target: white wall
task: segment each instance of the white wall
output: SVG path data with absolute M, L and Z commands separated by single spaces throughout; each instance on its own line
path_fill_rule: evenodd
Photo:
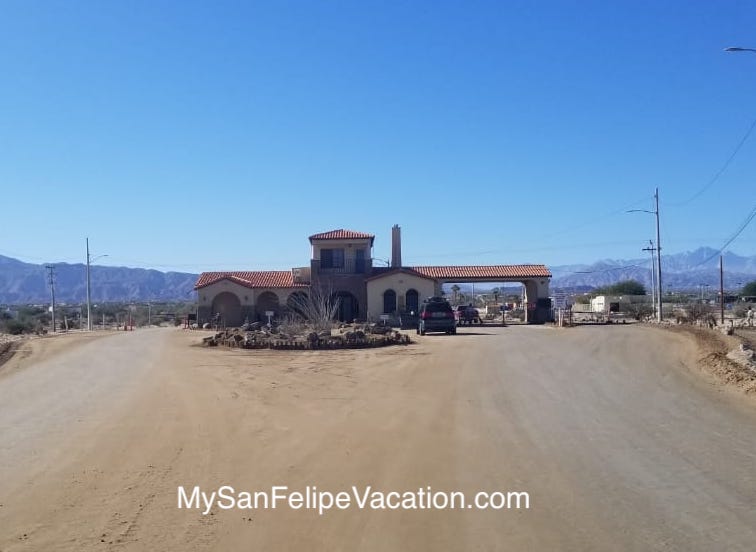
M 415 289 L 418 293 L 419 297 L 418 299 L 419 303 L 435 294 L 435 281 L 404 273 L 398 272 L 367 281 L 367 315 L 368 319 L 377 319 L 383 312 L 383 292 L 389 289 L 393 289 L 397 295 L 397 306 L 405 305 L 404 300 L 406 292 L 410 289 Z
M 362 240 L 330 240 L 314 241 L 312 244 L 312 250 L 311 252 L 313 260 L 320 260 L 321 256 L 319 252 L 323 249 L 344 249 L 345 253 L 345 259 L 355 259 L 357 250 L 361 249 L 365 251 L 365 257 L 366 261 L 372 257 L 369 238 Z
M 610 303 L 620 303 L 620 310 L 623 304 L 650 303 L 651 299 L 649 295 L 635 295 L 613 296 L 605 296 L 601 295 L 591 299 L 591 312 L 602 313 L 609 313 Z

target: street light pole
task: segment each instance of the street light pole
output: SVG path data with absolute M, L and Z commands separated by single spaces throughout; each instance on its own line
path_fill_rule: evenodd
M 662 295 L 661 290 L 663 289 L 662 284 L 661 255 L 660 230 L 659 203 L 659 193 L 658 186 L 655 190 L 654 198 L 655 202 L 655 209 L 652 211 L 641 209 L 633 209 L 626 212 L 643 212 L 655 215 L 656 219 L 656 234 L 657 278 L 656 282 L 658 291 L 657 296 L 657 321 L 660 322 L 663 320 L 662 305 Z
M 86 254 L 87 258 L 86 269 L 86 289 L 87 311 L 87 330 L 92 332 L 91 313 L 91 294 L 90 289 L 91 285 L 90 278 L 90 253 L 89 249 L 88 236 L 86 239 Z
M 86 239 L 86 253 L 87 257 L 86 264 L 86 289 L 87 311 L 87 330 L 92 332 L 91 309 L 91 283 L 90 272 L 91 262 L 100 258 L 108 256 L 107 254 L 99 255 L 92 259 L 90 253 L 88 240 L 88 236 Z
M 661 294 L 661 288 L 657 291 L 657 287 L 655 282 L 656 278 L 656 262 L 654 253 L 656 249 L 654 245 L 653 241 L 649 240 L 649 247 L 643 248 L 643 251 L 649 251 L 651 256 L 652 265 L 651 266 L 651 281 L 652 303 L 652 314 L 656 315 L 656 297 L 657 292 Z

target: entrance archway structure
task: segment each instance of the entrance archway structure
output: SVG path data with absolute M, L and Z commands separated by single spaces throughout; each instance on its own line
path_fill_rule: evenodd
M 440 294 L 443 285 L 447 283 L 502 283 L 509 282 L 520 283 L 524 285 L 526 297 L 525 322 L 533 324 L 543 323 L 551 320 L 551 302 L 549 298 L 549 286 L 552 275 L 545 265 L 520 265 L 455 266 L 416 266 L 410 268 L 415 272 L 435 280 L 436 284 L 436 295 Z

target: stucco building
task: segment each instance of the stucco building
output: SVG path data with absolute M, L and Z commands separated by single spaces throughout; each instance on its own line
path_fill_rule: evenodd
M 272 312 L 274 317 L 282 315 L 294 305 L 297 294 L 309 294 L 313 288 L 339 297 L 338 319 L 346 321 L 378 319 L 380 315 L 417 311 L 420 303 L 431 296 L 440 295 L 444 283 L 459 282 L 522 282 L 525 286 L 528 307 L 527 320 L 531 322 L 544 322 L 550 317 L 549 282 L 552 275 L 544 265 L 436 266 L 403 266 L 401 260 L 401 230 L 397 224 L 392 229 L 392 257 L 390 267 L 372 267 L 372 252 L 375 236 L 367 233 L 341 229 L 310 235 L 311 256 L 309 265 L 285 271 L 202 272 L 195 286 L 198 296 L 198 316 L 200 324 L 217 317 L 227 326 L 239 326 L 245 321 L 267 320 L 266 312 Z

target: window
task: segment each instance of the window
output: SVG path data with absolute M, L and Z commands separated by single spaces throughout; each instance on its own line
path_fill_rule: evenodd
M 344 249 L 321 249 L 321 268 L 344 268 Z
M 365 249 L 357 249 L 355 252 L 355 273 L 365 273 Z
M 391 314 L 395 312 L 396 308 L 396 292 L 391 289 L 384 291 L 383 298 L 384 305 L 383 308 L 383 314 Z

